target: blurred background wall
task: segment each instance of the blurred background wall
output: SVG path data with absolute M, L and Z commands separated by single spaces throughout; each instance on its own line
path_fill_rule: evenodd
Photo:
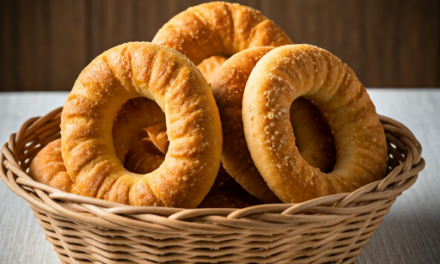
M 130 41 L 151 41 L 158 29 L 173 16 L 191 6 L 206 2 L 197 0 L 5 0 L 1 0 L 0 27 L 1 28 L 0 55 L 1 64 L 0 75 L 0 91 L 21 91 L 70 90 L 80 71 L 95 57 L 104 51 L 116 45 Z M 351 67 L 366 87 L 440 87 L 440 1 L 435 0 L 265 0 L 244 0 L 236 2 L 256 8 L 279 25 L 295 43 L 307 43 L 316 45 L 330 51 L 339 57 Z

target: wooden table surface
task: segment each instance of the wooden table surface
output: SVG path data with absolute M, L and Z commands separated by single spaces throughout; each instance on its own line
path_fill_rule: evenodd
M 426 168 L 421 173 L 417 182 L 398 199 L 380 226 L 375 232 L 370 241 L 364 248 L 356 263 L 440 263 L 440 89 L 387 89 L 383 90 L 369 89 L 368 91 L 377 108 L 377 112 L 395 119 L 409 127 L 421 143 L 423 149 L 422 156 L 426 161 Z M 45 240 L 44 234 L 33 215 L 32 211 L 24 200 L 13 193 L 1 181 L 0 191 L 0 263 L 60 263 L 50 243 Z M 10 134 L 17 131 L 22 123 L 30 117 L 46 114 L 51 110 L 63 104 L 67 96 L 67 92 L 39 93 L 0 93 L 0 140 L 2 144 L 7 141 Z

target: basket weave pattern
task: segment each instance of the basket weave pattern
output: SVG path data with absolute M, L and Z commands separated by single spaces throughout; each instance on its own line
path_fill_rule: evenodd
M 0 177 L 11 190 L 28 202 L 58 256 L 63 263 L 257 263 L 353 263 L 398 196 L 415 183 L 425 164 L 421 156 L 421 146 L 412 133 L 403 125 L 384 116 L 380 116 L 387 138 L 389 153 L 389 167 L 385 179 L 367 185 L 351 193 L 343 193 L 323 197 L 297 204 L 272 204 L 255 206 L 242 209 L 190 209 L 128 206 L 92 198 L 69 194 L 36 182 L 26 174 L 32 159 L 43 146 L 60 136 L 59 126 L 62 107 L 40 118 L 32 118 L 25 122 L 18 133 L 11 135 L 9 141 L 2 147 L 0 159 Z

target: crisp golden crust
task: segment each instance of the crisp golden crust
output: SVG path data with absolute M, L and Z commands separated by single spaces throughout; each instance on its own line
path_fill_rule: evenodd
M 201 72 L 209 84 L 210 84 L 216 72 L 227 59 L 226 57 L 215 55 L 217 56 L 212 56 L 202 61 L 197 67 Z
M 265 17 L 257 10 L 241 5 L 222 2 L 211 2 L 191 7 L 175 16 L 170 20 L 158 31 L 152 42 L 173 48 L 187 56 L 193 62 L 197 65 L 205 59 L 215 55 L 225 55 L 229 56 L 251 47 L 268 46 L 278 46 L 290 44 L 292 43 L 285 33 L 272 21 Z
M 351 69 L 332 54 L 322 49 L 307 45 L 290 45 L 272 50 L 259 61 L 249 77 L 243 97 L 243 121 L 246 140 L 255 165 L 272 191 L 284 202 L 299 202 L 326 195 L 343 192 L 350 192 L 373 181 L 381 179 L 385 173 L 387 161 L 387 147 L 383 129 L 368 94 Z M 295 146 L 295 137 L 287 115 L 292 102 L 300 96 L 310 99 L 326 117 L 334 136 L 337 153 L 337 161 L 332 172 L 326 174 L 307 164 L 301 156 Z
M 268 203 L 280 201 L 271 191 L 253 163 L 251 155 L 248 150 L 243 130 L 242 111 L 243 94 L 248 78 L 258 61 L 274 47 L 258 47 L 245 50 L 234 55 L 222 66 L 212 81 L 211 87 L 219 109 L 222 125 L 224 142 L 223 146 L 222 161 L 224 167 L 229 174 L 250 193 L 261 200 Z M 291 121 L 298 140 L 297 144 L 304 159 L 311 165 L 327 171 L 331 170 L 334 164 L 335 156 L 335 149 L 331 132 L 326 121 L 322 119 L 322 115 L 311 102 L 303 98 L 299 98 L 293 102 L 291 109 Z
M 72 187 L 72 182 L 66 170 L 61 154 L 61 139 L 56 139 L 48 144 L 38 152 L 38 153 L 33 159 L 29 168 L 29 175 L 36 181 L 50 186 L 61 190 L 69 193 Z
M 220 119 L 214 99 L 206 81 L 194 64 L 175 50 L 151 43 L 125 43 L 105 52 L 92 61 L 79 76 L 65 104 L 61 121 L 62 143 L 62 154 L 68 172 L 74 182 L 73 192 L 79 194 L 127 204 L 193 208 L 197 206 L 207 194 L 214 181 L 220 164 L 222 140 Z M 127 171 L 116 156 L 112 138 L 113 117 L 122 105 L 128 100 L 137 97 L 146 97 L 156 102 L 166 115 L 167 133 L 170 143 L 164 163 L 156 170 L 148 174 L 142 175 Z

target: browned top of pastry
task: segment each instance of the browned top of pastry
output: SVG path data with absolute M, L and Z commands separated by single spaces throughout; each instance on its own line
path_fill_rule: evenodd
M 258 11 L 249 7 L 240 5 L 223 2 L 210 2 L 189 8 L 175 16 L 164 25 L 157 33 L 152 42 L 173 48 L 187 56 L 192 61 L 197 65 L 205 59 L 215 55 L 225 55 L 229 56 L 251 47 L 268 46 L 279 46 L 293 43 L 286 34 L 272 21 L 264 16 Z
M 72 185 L 72 181 L 67 172 L 61 154 L 61 139 L 56 139 L 48 144 L 40 150 L 31 163 L 29 170 L 29 174 L 32 178 L 38 182 L 42 183 L 61 190 L 66 192 L 70 192 Z

